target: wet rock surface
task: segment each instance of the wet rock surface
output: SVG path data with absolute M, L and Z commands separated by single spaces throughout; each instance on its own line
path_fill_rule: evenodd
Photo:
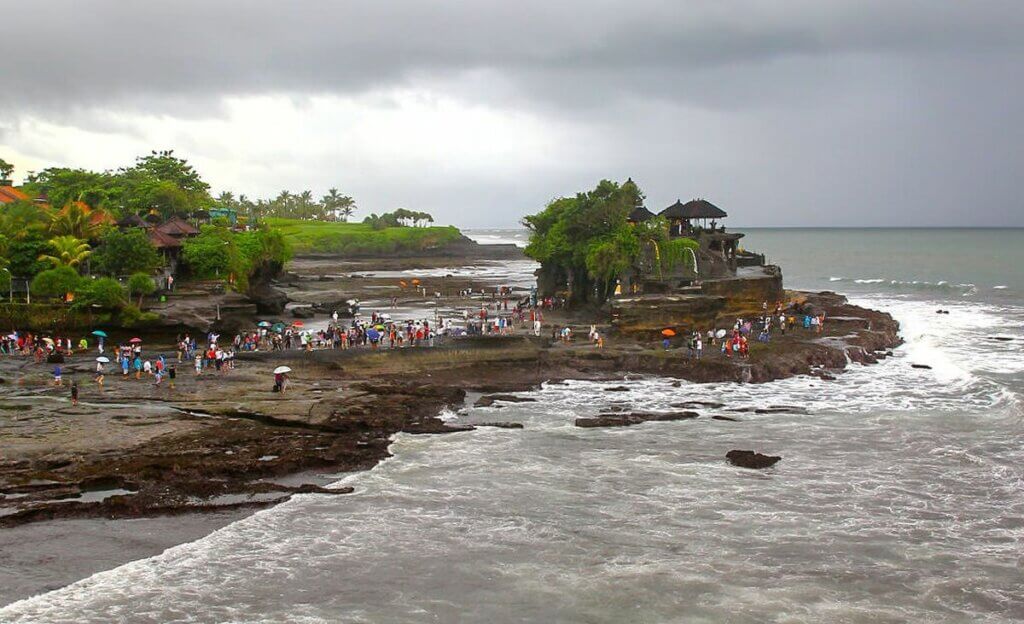
M 740 467 L 750 469 L 764 469 L 773 466 L 783 459 L 779 456 L 772 456 L 763 454 L 749 450 L 731 450 L 726 455 L 727 460 L 734 465 Z
M 637 412 L 622 414 L 617 413 L 611 414 L 604 414 L 594 417 L 577 418 L 574 423 L 576 427 L 587 428 L 610 427 L 625 427 L 653 421 L 675 421 L 695 419 L 699 417 L 698 413 L 690 411 L 680 411 L 682 412 L 658 413 L 649 413 Z
M 695 382 L 763 382 L 799 375 L 834 375 L 848 366 L 847 347 L 855 346 L 872 355 L 899 346 L 898 325 L 886 314 L 851 306 L 839 295 L 800 294 L 805 305 L 817 305 L 828 314 L 867 320 L 845 327 L 828 325 L 822 335 L 796 329 L 765 344 L 753 344 L 749 359 L 728 358 L 710 351 L 701 361 L 687 356 L 684 349 L 664 351 L 659 344 L 610 335 L 603 350 L 583 341 L 567 345 L 542 338 L 518 336 L 459 339 L 428 348 L 370 351 L 259 352 L 239 354 L 236 370 L 196 376 L 185 363 L 179 364 L 176 388 L 110 374 L 102 389 L 90 380 L 94 354 L 74 355 L 65 363 L 65 383 L 76 377 L 81 387 L 81 404 L 70 406 L 67 387 L 52 386 L 51 365 L 37 364 L 29 357 L 0 357 L 0 434 L 4 441 L 0 472 L 0 528 L 50 518 L 87 517 L 125 518 L 229 508 L 254 508 L 276 503 L 294 494 L 293 486 L 274 485 L 275 479 L 315 469 L 340 473 L 368 468 L 387 457 L 392 436 L 401 432 L 420 434 L 467 434 L 480 425 L 517 428 L 517 423 L 451 424 L 437 418 L 442 410 L 464 408 L 467 391 L 485 393 L 476 404 L 493 408 L 530 399 L 513 394 L 569 378 L 616 383 L 602 388 L 604 397 L 631 390 L 630 375 L 659 375 Z M 723 408 L 719 403 L 679 400 L 674 413 L 639 413 L 625 401 L 597 417 L 577 419 L 579 427 L 623 427 L 645 422 L 696 418 L 695 410 Z M 272 369 L 283 364 L 294 369 L 286 393 L 272 393 Z M 796 406 L 751 407 L 754 413 L 797 412 Z M 172 348 L 146 346 L 150 358 L 161 352 L 173 357 Z M 680 399 L 685 399 L 685 384 L 680 384 Z

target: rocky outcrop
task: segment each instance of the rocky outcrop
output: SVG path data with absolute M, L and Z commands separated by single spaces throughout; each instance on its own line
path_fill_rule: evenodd
M 577 418 L 574 424 L 578 427 L 587 428 L 610 427 L 624 427 L 652 421 L 674 421 L 694 419 L 699 416 L 696 412 L 688 411 L 681 412 L 657 413 L 603 414 L 596 417 Z
M 286 293 L 268 283 L 264 283 L 252 284 L 247 294 L 256 306 L 257 312 L 264 315 L 279 315 L 283 313 L 287 304 L 289 299 Z
M 750 450 L 731 450 L 726 455 L 727 460 L 734 465 L 739 467 L 751 469 L 761 469 L 768 468 L 774 465 L 782 459 L 780 456 L 772 456 L 766 455 Z
M 481 397 L 474 403 L 474 407 L 488 407 L 493 406 L 496 402 L 517 403 L 536 402 L 536 399 L 528 397 L 521 397 L 516 395 L 506 394 L 493 394 L 491 395 L 486 395 Z

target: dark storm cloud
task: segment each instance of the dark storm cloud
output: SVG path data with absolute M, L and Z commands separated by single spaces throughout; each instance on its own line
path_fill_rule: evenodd
M 404 85 L 451 92 L 462 100 L 589 128 L 591 142 L 569 173 L 545 173 L 521 185 L 485 178 L 454 180 L 450 190 L 420 187 L 396 173 L 387 201 L 413 197 L 452 219 L 464 219 L 455 206 L 474 193 L 494 206 L 494 215 L 474 210 L 472 222 L 509 224 L 555 194 L 572 192 L 587 180 L 632 175 L 645 184 L 655 208 L 682 195 L 707 195 L 757 224 L 962 223 L 1024 224 L 1024 210 L 1012 183 L 1024 165 L 1020 111 L 1024 109 L 1024 2 L 1011 1 L 682 1 L 443 2 L 150 1 L 0 0 L 0 68 L 0 145 L 25 117 L 59 120 L 66 125 L 117 132 L 118 119 L 95 111 L 125 111 L 185 118 L 220 116 L 224 97 L 275 93 L 297 98 L 320 94 L 357 95 Z
M 1021 44 L 1022 16 L 1019 2 L 798 2 L 562 2 L 364 2 L 222 1 L 129 2 L 114 0 L 24 2 L 2 2 L 5 26 L 0 42 L 0 58 L 5 58 L 3 103 L 57 106 L 157 94 L 163 96 L 245 94 L 268 92 L 349 92 L 405 81 L 416 75 L 494 69 L 547 86 L 549 77 L 582 76 L 587 87 L 612 92 L 640 84 L 696 97 L 697 93 L 673 82 L 678 73 L 748 64 L 763 65 L 779 58 L 857 53 L 975 53 Z M 556 96 L 560 91 L 539 90 L 538 95 Z

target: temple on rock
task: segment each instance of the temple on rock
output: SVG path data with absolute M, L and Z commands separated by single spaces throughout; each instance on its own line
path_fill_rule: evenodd
M 628 215 L 628 221 L 635 226 L 659 217 L 668 224 L 669 246 L 683 241 L 693 241 L 683 248 L 689 250 L 685 259 L 666 272 L 658 257 L 664 250 L 654 247 L 647 258 L 621 279 L 616 295 L 676 292 L 692 288 L 695 284 L 707 280 L 735 278 L 742 269 L 764 267 L 765 256 L 743 250 L 739 242 L 744 236 L 743 232 L 728 231 L 720 221 L 728 216 L 726 212 L 706 199 L 694 199 L 685 203 L 678 200 L 656 215 L 640 204 Z
M 782 275 L 779 267 L 766 264 L 764 255 L 744 250 L 741 245 L 744 233 L 730 230 L 721 222 L 729 215 L 709 200 L 697 198 L 684 203 L 680 199 L 656 214 L 642 205 L 635 206 L 627 220 L 636 227 L 657 218 L 663 219 L 668 228 L 668 241 L 645 251 L 644 257 L 620 278 L 611 301 L 613 324 L 626 331 L 654 331 L 683 317 L 698 324 L 730 312 L 758 308 L 763 301 L 774 302 L 783 299 Z M 683 262 L 667 263 L 662 260 L 665 254 L 683 255 Z

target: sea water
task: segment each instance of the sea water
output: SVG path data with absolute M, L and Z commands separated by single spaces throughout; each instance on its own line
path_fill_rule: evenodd
M 130 563 L 0 610 L 2 622 L 824 622 L 1012 622 L 1024 620 L 1024 263 L 1018 231 L 753 230 L 743 242 L 785 267 L 787 286 L 845 291 L 859 304 L 889 311 L 900 320 L 907 344 L 878 366 L 853 365 L 833 383 L 800 377 L 762 385 L 673 383 L 655 376 L 629 381 L 630 392 L 605 392 L 609 384 L 575 381 L 521 394 L 532 401 L 445 415 L 458 422 L 515 421 L 523 430 L 485 428 L 444 436 L 395 436 L 391 458 L 370 471 L 341 478 L 357 490 L 345 497 L 303 495 L 152 558 Z M 573 419 L 616 408 L 666 411 L 684 400 L 714 402 L 694 421 L 650 423 L 619 429 L 576 429 Z M 723 455 L 735 447 L 782 455 L 774 468 L 755 472 L 729 466 Z

